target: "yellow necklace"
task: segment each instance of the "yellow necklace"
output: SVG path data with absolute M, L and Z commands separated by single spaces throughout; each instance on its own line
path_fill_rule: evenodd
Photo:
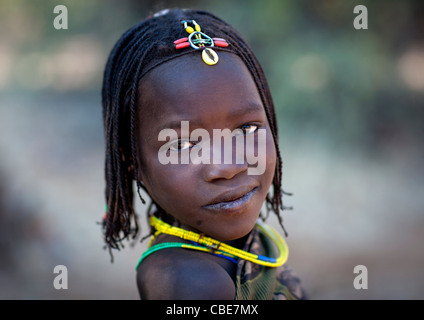
M 260 230 L 273 240 L 279 251 L 279 258 L 272 258 L 260 255 L 253 254 L 249 252 L 236 248 L 214 239 L 197 233 L 170 225 L 156 217 L 152 216 L 150 219 L 150 223 L 157 231 L 154 236 L 154 237 L 161 233 L 163 233 L 181 238 L 182 239 L 195 242 L 200 245 L 193 245 L 182 243 L 162 243 L 151 247 L 144 253 L 137 266 L 149 254 L 161 249 L 171 247 L 180 247 L 189 249 L 205 251 L 242 259 L 261 265 L 269 267 L 277 267 L 282 265 L 287 261 L 288 255 L 288 248 L 286 243 L 279 233 L 272 227 L 263 223 L 258 220 L 257 225 Z

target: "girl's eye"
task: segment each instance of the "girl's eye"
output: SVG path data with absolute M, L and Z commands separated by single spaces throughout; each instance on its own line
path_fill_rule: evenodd
M 258 126 L 256 125 L 250 124 L 246 124 L 248 125 L 244 125 L 239 128 L 242 130 L 243 134 L 250 134 L 256 132 L 256 131 L 258 128 Z
M 177 140 L 170 145 L 169 149 L 173 151 L 181 151 L 192 147 L 193 145 L 194 147 L 194 143 L 193 143 L 188 140 Z

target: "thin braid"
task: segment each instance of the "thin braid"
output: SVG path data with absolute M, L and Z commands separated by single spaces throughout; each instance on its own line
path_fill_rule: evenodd
M 112 100 L 111 106 L 113 117 L 108 117 L 108 123 L 107 134 L 110 138 L 107 144 L 107 149 L 108 169 L 106 173 L 108 182 L 111 186 L 107 189 L 108 207 L 108 212 L 113 213 L 108 216 L 106 227 L 106 242 L 110 247 L 119 249 L 119 232 L 123 230 L 123 238 L 126 238 L 131 231 L 130 228 L 131 222 L 129 221 L 134 211 L 132 207 L 132 196 L 131 187 L 127 177 L 125 177 L 124 169 L 122 166 L 123 158 L 122 149 L 115 147 L 120 145 L 119 124 L 120 119 L 119 102 L 118 98 L 121 94 L 121 82 L 125 75 L 121 69 L 114 78 L 116 86 L 111 94 Z M 125 58 L 123 64 L 126 66 L 128 58 Z M 138 229 L 136 222 L 136 230 Z M 124 43 L 124 40 L 120 45 Z
M 133 80 L 133 85 L 131 86 L 130 101 L 130 107 L 129 105 L 130 113 L 130 133 L 131 153 L 134 175 L 136 182 L 137 188 L 137 192 L 142 203 L 145 204 L 146 202 L 142 197 L 140 193 L 140 188 L 145 189 L 140 182 L 138 178 L 139 174 L 139 170 L 137 162 L 137 158 L 136 135 L 136 104 L 137 100 L 138 84 L 141 71 L 141 63 L 138 63 L 138 67 Z M 148 55 L 147 54 L 153 46 L 152 45 L 146 49 L 144 56 Z M 143 56 L 138 60 L 143 61 Z
M 123 56 L 121 69 L 117 72 L 113 80 L 116 84 L 115 91 L 112 95 L 112 112 L 114 116 L 110 118 L 109 127 L 106 131 L 111 138 L 106 150 L 109 154 L 110 163 L 108 167 L 112 169 L 107 171 L 107 180 L 111 187 L 112 191 L 115 187 L 117 192 L 114 194 L 108 191 L 107 196 L 115 201 L 108 201 L 108 207 L 113 214 L 109 215 L 105 226 L 106 232 L 106 242 L 111 247 L 119 249 L 119 243 L 121 239 L 124 239 L 131 234 L 135 237 L 138 232 L 138 224 L 132 203 L 132 179 L 122 166 L 126 163 L 128 159 L 123 152 L 121 148 L 114 148 L 113 153 L 114 157 L 110 157 L 111 151 L 111 145 L 117 146 L 120 145 L 120 131 L 119 127 L 120 117 L 120 106 L 118 97 L 122 95 L 121 83 L 125 82 L 125 77 L 127 77 L 125 70 L 131 69 L 132 65 L 136 59 L 132 54 L 143 39 L 133 39 L 130 41 L 125 41 L 132 32 L 128 32 L 125 39 L 118 44 L 131 48 L 124 48 L 122 52 L 127 52 L 126 56 L 121 53 L 115 61 L 119 61 Z M 116 172 L 120 183 L 116 184 L 110 173 L 110 171 Z M 132 97 L 130 109 L 134 111 L 135 98 Z M 131 229 L 131 218 L 136 228 Z M 132 113 L 130 122 L 132 125 L 134 116 Z M 122 238 L 117 235 L 122 230 L 123 234 Z M 132 91 L 136 93 L 136 83 L 135 85 Z M 135 148 L 134 142 L 131 142 L 133 150 Z M 134 161 L 135 155 L 133 151 L 132 156 Z

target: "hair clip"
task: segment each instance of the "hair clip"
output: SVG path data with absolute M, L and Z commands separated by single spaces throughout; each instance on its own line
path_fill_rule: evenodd
M 227 47 L 228 45 L 227 40 L 220 38 L 212 38 L 205 34 L 201 32 L 201 27 L 193 20 L 183 20 L 182 23 L 185 29 L 189 36 L 174 41 L 175 47 L 177 49 L 182 49 L 186 48 L 190 46 L 195 50 L 202 49 L 202 58 L 205 63 L 209 65 L 213 65 L 218 62 L 219 58 L 216 52 L 210 48 L 215 47 Z M 188 25 L 190 22 L 194 27 Z

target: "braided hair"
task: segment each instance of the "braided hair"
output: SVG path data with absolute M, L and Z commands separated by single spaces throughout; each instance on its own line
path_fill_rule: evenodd
M 275 213 L 284 231 L 280 210 L 286 209 L 282 203 L 283 190 L 281 185 L 282 171 L 282 162 L 278 145 L 278 130 L 274 106 L 269 88 L 261 66 L 250 48 L 235 29 L 219 18 L 214 15 L 204 11 L 172 9 L 162 11 L 140 22 L 124 33 L 112 49 L 105 68 L 102 92 L 103 118 L 104 122 L 106 151 L 105 159 L 106 199 L 106 214 L 102 223 L 105 241 L 110 250 L 122 248 L 122 240 L 137 236 L 139 228 L 133 202 L 133 179 L 141 201 L 145 203 L 140 193 L 140 189 L 146 190 L 138 178 L 137 156 L 135 137 L 136 107 L 139 96 L 139 81 L 149 71 L 161 64 L 185 54 L 190 54 L 195 49 L 176 50 L 173 44 L 174 40 L 187 36 L 181 23 L 182 20 L 195 20 L 209 36 L 223 38 L 230 44 L 227 48 L 217 48 L 215 49 L 231 52 L 240 57 L 250 72 L 258 90 L 269 123 L 276 149 L 277 160 L 273 182 L 273 194 L 268 193 L 266 200 L 267 211 L 271 210 Z

